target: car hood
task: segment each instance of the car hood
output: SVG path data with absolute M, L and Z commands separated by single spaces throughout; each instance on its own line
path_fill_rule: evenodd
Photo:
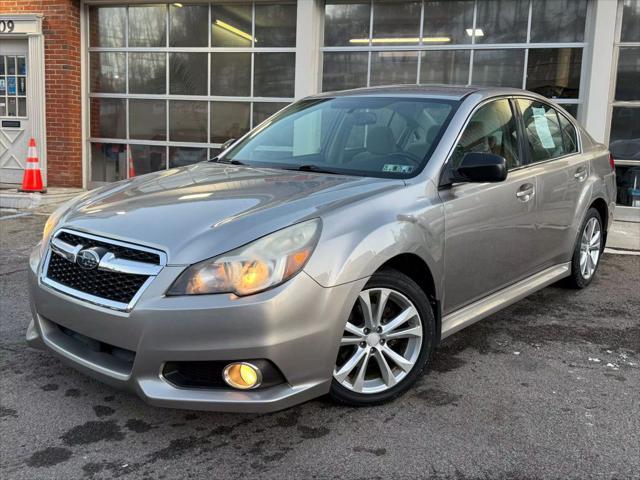
M 59 226 L 158 248 L 167 252 L 168 264 L 179 265 L 190 264 L 228 251 L 262 236 L 302 220 L 321 216 L 325 212 L 404 185 L 404 181 L 236 166 L 204 162 L 192 166 L 159 172 L 108 186 L 84 196 L 62 216 Z

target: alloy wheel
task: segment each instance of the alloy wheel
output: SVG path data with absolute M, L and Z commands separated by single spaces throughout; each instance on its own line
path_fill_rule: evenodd
M 370 288 L 361 292 L 348 320 L 341 341 L 336 366 L 332 377 L 341 385 L 354 392 L 366 394 L 383 392 L 397 385 L 411 370 L 417 362 L 422 345 L 423 329 L 422 320 L 415 305 L 403 294 L 398 291 L 387 288 Z
M 582 234 L 580 249 L 580 273 L 586 281 L 593 275 L 596 269 L 601 251 L 601 229 L 600 224 L 597 218 L 593 217 L 587 221 Z

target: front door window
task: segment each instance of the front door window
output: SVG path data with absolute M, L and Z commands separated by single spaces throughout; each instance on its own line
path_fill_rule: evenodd
M 15 55 L 0 55 L 0 117 L 27 117 L 26 108 L 27 83 L 26 78 L 27 72 L 26 57 Z

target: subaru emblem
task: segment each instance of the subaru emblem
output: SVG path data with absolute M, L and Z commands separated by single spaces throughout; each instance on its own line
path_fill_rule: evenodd
M 101 257 L 100 253 L 95 249 L 91 248 L 82 250 L 78 253 L 76 259 L 76 263 L 82 268 L 87 270 L 91 270 L 97 268 L 99 264 Z

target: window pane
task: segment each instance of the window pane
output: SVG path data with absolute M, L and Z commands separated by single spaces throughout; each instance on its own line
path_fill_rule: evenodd
M 26 98 L 20 97 L 18 99 L 18 116 L 25 117 L 27 116 L 26 107 Z
M 195 95 L 207 95 L 207 53 L 169 53 L 170 71 L 170 94 Z
M 169 46 L 174 47 L 206 47 L 208 44 L 208 6 L 204 5 L 184 5 L 175 3 L 170 6 L 170 25 Z
M 129 99 L 129 132 L 130 138 L 134 139 L 155 140 L 162 141 L 166 140 L 166 102 L 163 100 L 151 100 Z
M 509 169 L 514 168 L 522 164 L 518 151 L 517 128 L 515 119 L 508 100 L 497 100 L 482 107 L 473 115 L 464 131 L 460 140 L 456 146 L 452 159 L 452 167 L 458 167 L 466 153 L 477 152 L 494 153 L 505 158 Z
M 338 46 L 355 45 L 349 40 L 354 39 L 368 39 L 370 26 L 370 3 L 354 3 L 350 4 L 327 4 L 325 7 L 324 42 L 324 46 Z M 366 45 L 366 42 L 361 44 Z
M 640 108 L 613 107 L 609 149 L 615 158 L 623 160 L 640 160 Z
M 518 43 L 526 41 L 528 20 L 529 0 L 485 0 L 477 2 L 477 14 L 475 38 L 476 43 Z
M 166 146 L 136 145 L 129 145 L 131 152 L 131 159 L 133 165 L 129 167 L 129 177 L 141 175 L 152 172 L 166 169 Z
M 16 62 L 17 60 L 17 74 L 20 75 L 26 75 L 26 61 L 25 57 L 18 56 Z
M 207 142 L 207 102 L 189 101 L 170 101 L 169 112 L 169 141 L 196 142 Z
M 89 42 L 92 47 L 125 47 L 126 8 L 122 7 L 101 7 L 91 6 L 89 15 L 90 29 L 90 37 Z
M 470 43 L 472 33 L 474 4 L 473 0 L 465 0 L 463 1 L 426 1 L 424 5 L 424 12 L 423 41 L 427 44 L 451 44 Z
M 640 100 L 640 47 L 620 47 L 619 52 L 619 57 L 617 71 L 615 98 L 617 100 Z M 640 22 L 637 27 L 640 29 Z
M 500 86 L 521 88 L 522 84 L 524 61 L 524 50 L 519 50 L 511 49 L 509 50 L 476 50 L 474 53 L 472 83 L 477 85 Z
M 577 118 L 578 105 L 576 104 L 561 104 L 561 107 L 569 113 L 574 119 Z
M 129 6 L 129 47 L 162 47 L 166 46 L 166 5 L 142 5 L 140 6 Z
M 322 91 L 328 91 L 341 90 L 366 86 L 367 80 L 368 52 L 325 52 L 323 63 L 323 80 Z
M 15 97 L 9 97 L 7 101 L 7 115 L 10 116 L 17 116 L 17 102 Z
M 211 102 L 211 143 L 223 143 L 230 139 L 238 139 L 248 131 L 250 127 L 250 104 L 242 102 Z
M 174 168 L 188 165 L 207 160 L 208 158 L 207 148 L 179 147 L 169 147 L 169 168 Z
M 294 97 L 295 61 L 295 53 L 256 53 L 254 59 L 254 96 L 261 97 Z
M 575 127 L 567 119 L 564 115 L 558 114 L 560 122 L 565 153 L 570 153 L 577 152 L 577 135 Z
M 129 93 L 158 94 L 164 94 L 166 91 L 166 53 L 136 53 L 129 53 Z
M 98 138 L 126 138 L 126 131 L 125 127 L 126 115 L 126 99 L 96 98 L 91 98 L 91 136 Z
M 296 4 L 265 5 L 257 3 L 255 6 L 255 47 L 294 47 L 296 44 Z
M 90 52 L 90 88 L 91 92 L 107 93 L 125 93 L 126 85 L 126 68 L 125 63 L 127 54 L 119 52 Z
M 252 13 L 250 5 L 212 5 L 211 11 L 212 31 L 212 47 L 251 47 L 252 31 Z
M 271 116 L 288 105 L 287 103 L 265 102 L 257 102 L 253 104 L 253 122 L 252 126 L 254 127 L 258 125 Z
M 582 42 L 584 38 L 585 23 L 587 7 L 587 0 L 537 0 L 532 2 L 531 41 L 536 43 L 541 42 L 547 43 L 554 42 Z
M 250 96 L 251 83 L 251 53 L 212 53 L 211 62 L 211 94 L 225 96 Z
M 527 100 L 519 99 L 518 102 L 521 112 L 527 138 L 526 146 L 528 146 L 532 162 L 537 162 L 555 158 L 564 155 L 564 150 L 562 137 L 557 114 L 554 109 L 544 104 Z
M 122 180 L 126 178 L 127 161 L 127 146 L 122 144 L 102 143 L 91 143 L 91 179 L 95 182 L 112 182 Z
M 467 50 L 446 50 L 444 51 L 426 51 L 422 52 L 420 83 L 429 83 L 456 84 L 467 85 L 469 78 L 469 62 L 470 52 Z
M 561 48 L 557 49 L 529 49 L 527 73 L 527 89 L 541 94 L 549 98 L 578 98 L 579 92 L 582 52 L 582 48 Z
M 383 2 L 379 3 L 375 2 L 373 5 L 374 9 L 373 22 L 373 39 L 372 41 L 374 45 L 398 45 L 417 44 L 419 35 L 420 23 L 421 6 L 420 2 L 408 2 L 404 3 L 392 2 Z
M 623 14 L 621 30 L 621 42 L 636 42 L 640 41 L 640 0 L 624 0 L 623 5 Z
M 386 52 L 372 52 L 371 65 L 370 86 L 394 84 L 413 84 L 417 83 L 417 66 L 418 52 L 388 51 Z

